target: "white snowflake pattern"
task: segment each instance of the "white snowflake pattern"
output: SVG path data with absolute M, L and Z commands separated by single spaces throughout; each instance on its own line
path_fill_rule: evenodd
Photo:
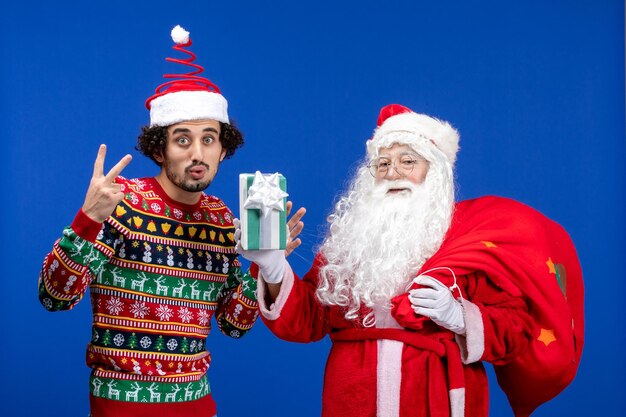
M 144 181 L 139 179 L 135 179 L 131 182 L 133 182 L 137 185 L 140 190 L 142 190 L 144 189 L 146 185 Z
M 174 339 L 170 339 L 167 343 L 166 345 L 169 350 L 173 351 L 177 348 L 178 344 L 178 342 Z
M 216 216 L 212 213 L 210 213 L 210 217 L 213 223 L 217 223 L 218 220 Z
M 139 203 L 139 199 L 137 195 L 136 194 L 131 192 L 130 195 L 130 199 L 133 205 L 137 205 Z
M 239 331 L 237 330 L 234 330 L 230 331 L 230 336 L 234 338 L 239 338 L 241 335 Z
M 199 324 L 203 326 L 207 324 L 209 324 L 208 323 L 210 319 L 210 315 L 209 315 L 208 311 L 204 310 L 200 310 L 197 315 L 198 321 Z
M 121 300 L 117 297 L 112 297 L 111 299 L 107 300 L 106 307 L 110 314 L 113 315 L 118 315 L 122 311 L 124 306 Z
M 161 321 L 168 321 L 173 315 L 173 310 L 171 309 L 166 305 L 159 305 L 159 306 L 156 311 L 157 316 L 158 316 Z
M 201 220 L 202 216 L 200 212 L 197 211 L 193 213 L 193 217 L 197 220 Z
M 224 217 L 225 221 L 228 223 L 232 223 L 232 218 L 231 214 L 227 212 L 228 213 L 225 213 L 223 217 Z
M 143 318 L 150 313 L 150 307 L 146 306 L 145 302 L 137 300 L 132 304 L 130 308 L 130 312 L 134 315 L 135 318 Z
M 160 213 L 161 211 L 161 206 L 157 203 L 152 203 L 150 206 L 153 212 L 156 213 Z
M 119 333 L 118 333 L 114 336 L 113 340 L 114 344 L 119 347 L 120 346 L 123 344 L 125 339 L 123 335 Z
M 52 309 L 53 305 L 52 300 L 48 298 L 44 298 L 43 301 L 44 307 L 48 310 Z
M 175 217 L 175 218 L 179 219 L 182 218 L 183 214 L 183 212 L 181 210 L 174 208 L 173 213 Z
M 146 349 L 150 347 L 152 343 L 152 342 L 150 338 L 151 337 L 145 336 L 140 339 L 140 342 L 139 342 L 142 347 L 142 348 Z
M 181 307 L 178 312 L 179 317 L 183 323 L 189 323 L 193 317 L 192 313 L 191 313 L 187 307 Z

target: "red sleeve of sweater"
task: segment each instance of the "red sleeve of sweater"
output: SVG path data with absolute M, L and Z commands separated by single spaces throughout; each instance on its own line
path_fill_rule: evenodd
M 263 321 L 276 336 L 284 340 L 305 343 L 320 340 L 329 332 L 328 309 L 320 304 L 315 294 L 317 288 L 319 268 L 322 262 L 318 255 L 308 273 L 301 279 L 296 276 L 293 277 L 293 283 L 285 302 L 281 307 L 280 315 L 274 319 L 263 317 Z

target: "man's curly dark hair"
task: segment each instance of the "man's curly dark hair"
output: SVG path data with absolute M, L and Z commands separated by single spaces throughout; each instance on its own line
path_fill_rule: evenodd
M 157 165 L 162 166 L 154 157 L 155 154 L 159 154 L 164 152 L 167 141 L 167 130 L 169 126 L 155 126 L 151 127 L 147 125 L 141 128 L 141 132 L 138 138 L 137 145 L 134 147 L 143 154 L 153 160 Z M 226 154 L 224 159 L 227 159 L 234 155 L 235 151 L 244 144 L 243 135 L 231 120 L 231 124 L 220 122 L 220 134 L 219 139 Z

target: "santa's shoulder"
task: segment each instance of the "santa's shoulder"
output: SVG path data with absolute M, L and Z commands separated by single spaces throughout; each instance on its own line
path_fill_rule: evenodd
M 536 209 L 520 201 L 510 198 L 492 195 L 487 195 L 458 202 L 455 207 L 453 222 L 457 224 L 470 223 L 481 226 L 481 228 L 489 227 L 506 228 L 528 232 L 537 231 L 541 229 L 556 227 L 561 228 L 558 224 Z
M 515 210 L 532 210 L 536 211 L 535 209 L 517 200 L 511 198 L 493 195 L 487 195 L 465 200 L 456 203 L 456 210 L 485 210 L 492 211 L 505 210 L 509 208 Z

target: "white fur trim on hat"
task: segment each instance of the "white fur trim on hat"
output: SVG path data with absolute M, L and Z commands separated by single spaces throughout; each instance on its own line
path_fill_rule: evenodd
M 427 146 L 429 142 L 444 153 L 452 165 L 454 165 L 459 147 L 459 133 L 448 123 L 426 115 L 410 112 L 406 112 L 390 117 L 380 126 L 375 130 L 372 139 L 367 144 L 368 154 L 375 155 L 377 150 L 381 147 L 387 147 L 393 145 L 384 139 L 388 133 L 405 132 L 412 135 L 403 136 L 407 139 L 403 143 L 411 146 L 419 151 L 420 147 Z
M 177 92 L 168 93 L 154 99 L 150 103 L 150 126 L 167 126 L 184 121 L 205 119 L 210 120 L 215 120 L 225 123 L 229 123 L 226 99 L 219 93 L 204 91 L 179 91 Z

